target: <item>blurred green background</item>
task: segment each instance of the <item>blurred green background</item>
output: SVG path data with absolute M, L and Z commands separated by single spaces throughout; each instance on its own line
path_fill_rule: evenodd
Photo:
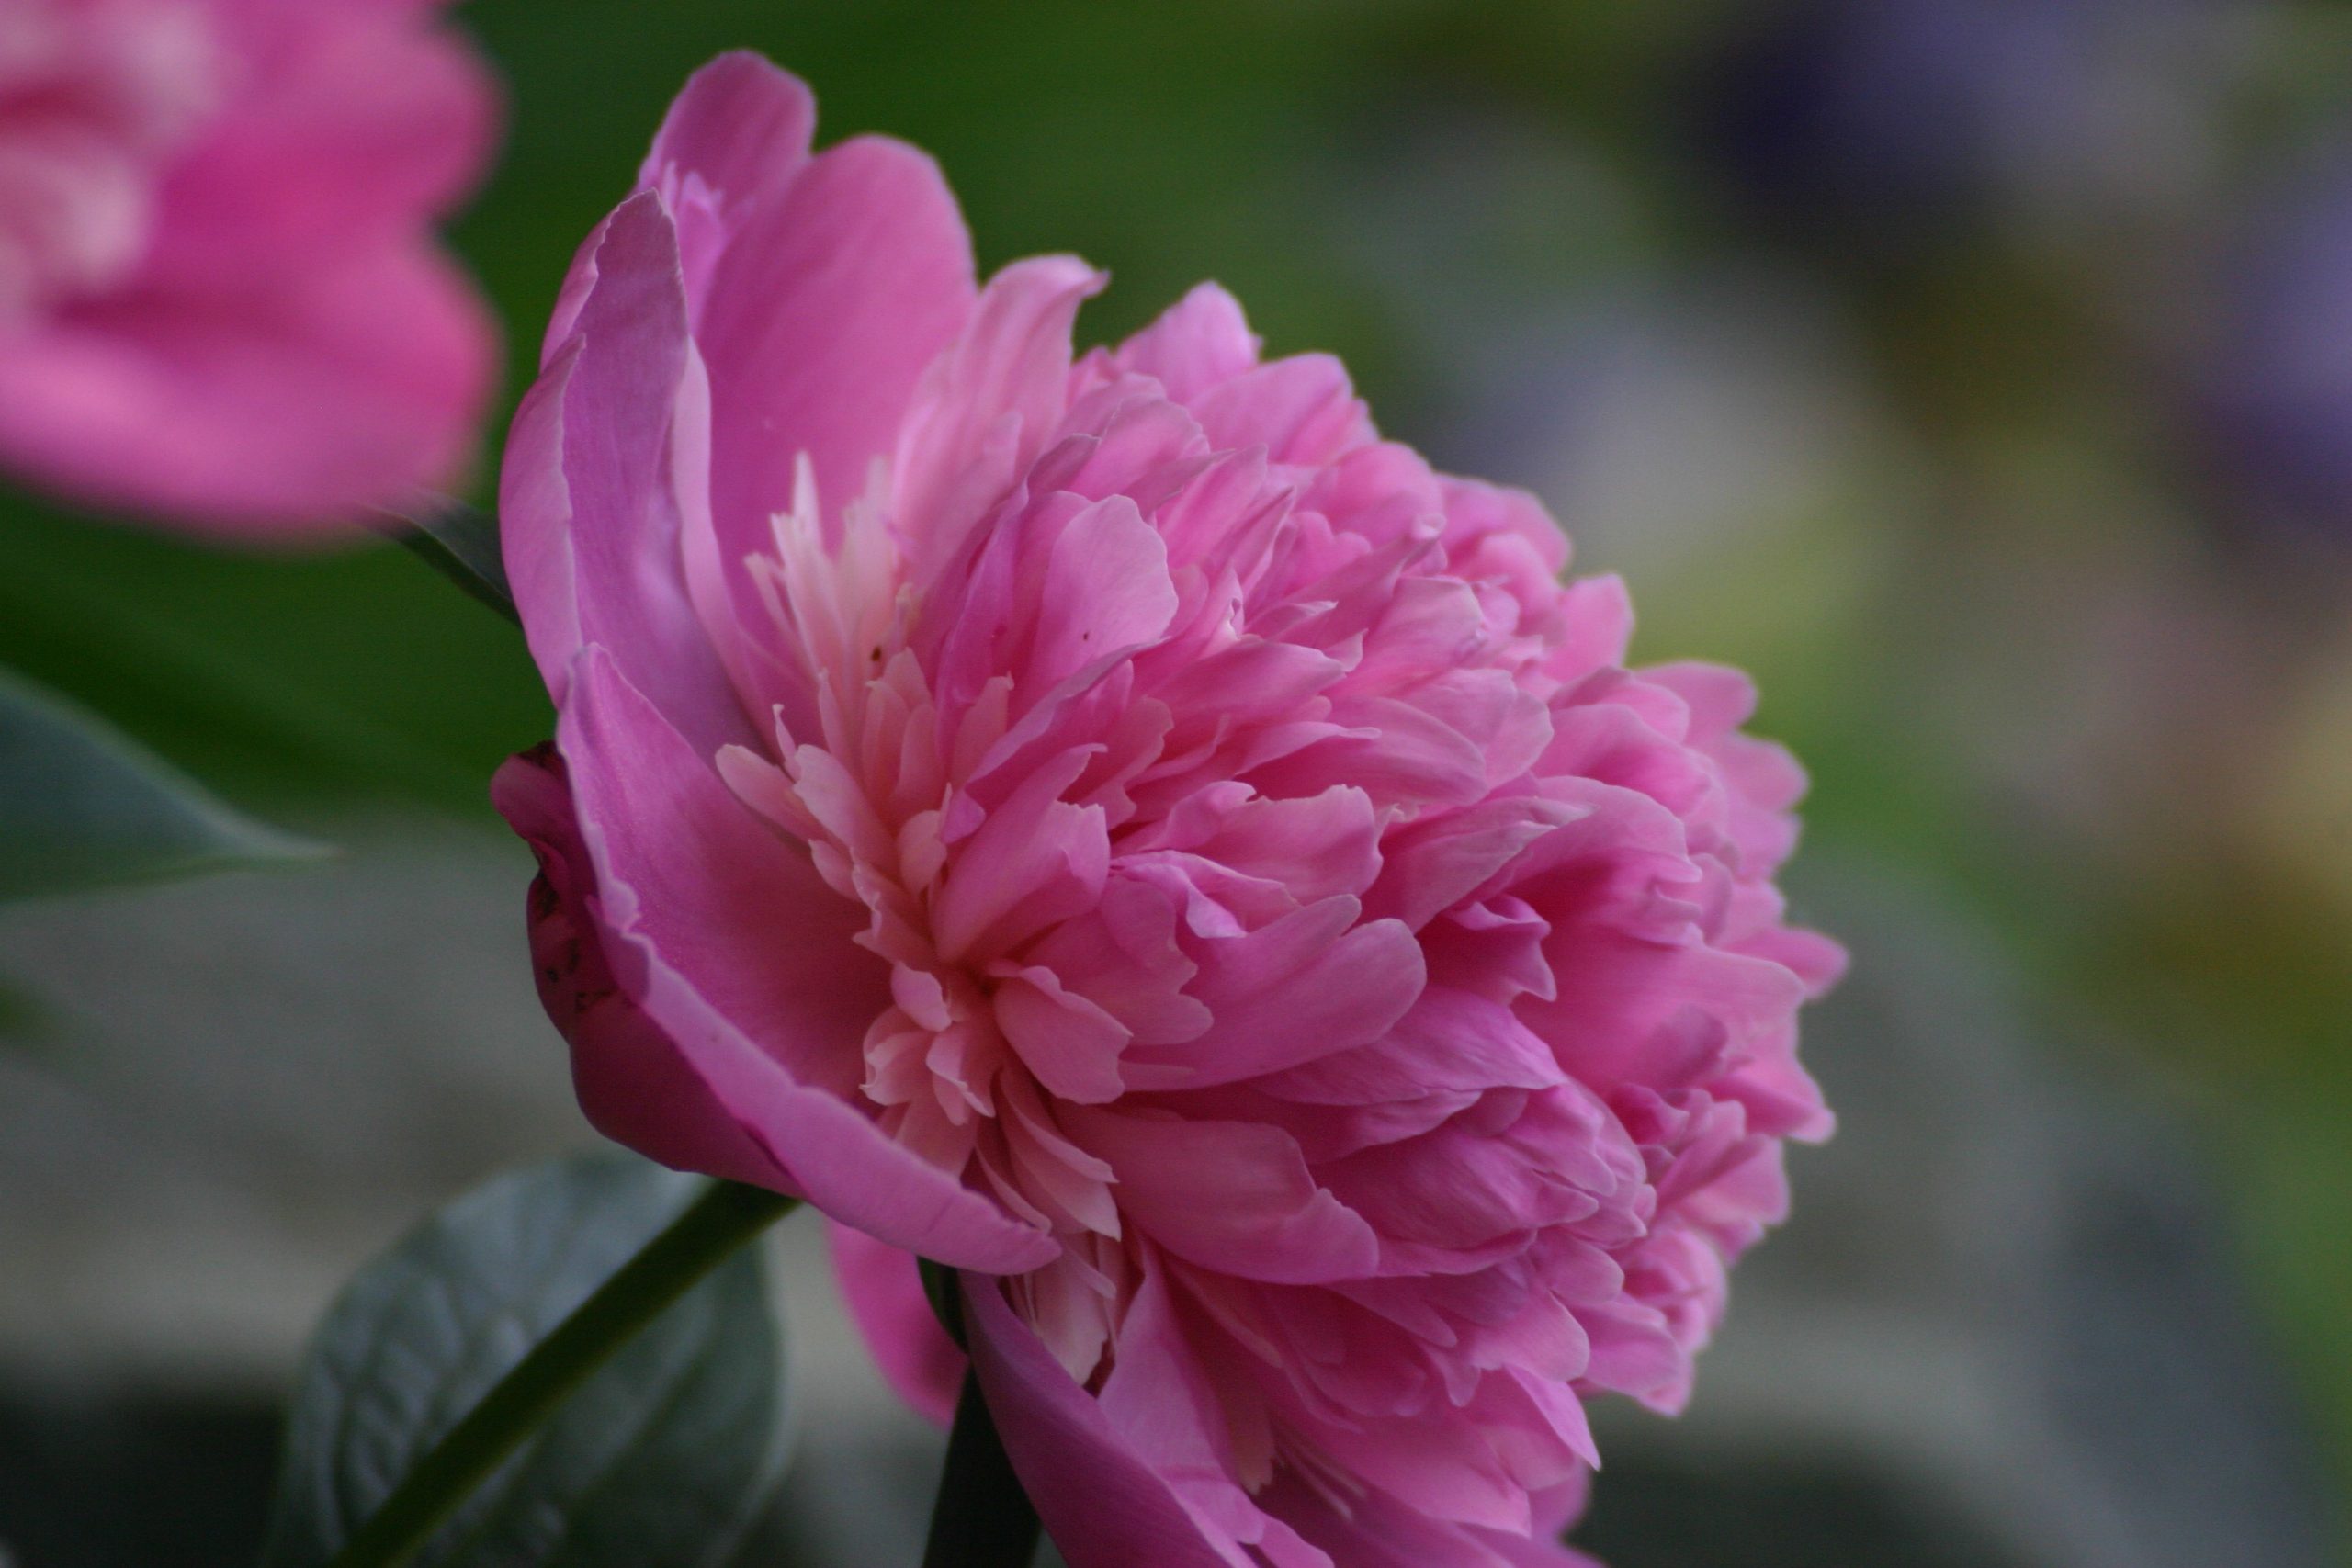
M 2338 6 L 2180 0 L 1861 0 L 1844 5 L 1265 0 L 1144 7 L 678 0 L 485 0 L 459 13 L 511 85 L 509 146 L 454 238 L 509 323 L 511 406 L 572 246 L 623 191 L 668 98 L 691 68 L 724 47 L 758 47 L 815 85 L 824 139 L 885 130 L 933 151 L 963 199 L 986 267 L 1037 250 L 1077 250 L 1114 275 L 1080 325 L 1089 341 L 1129 331 L 1200 277 L 1224 281 L 1275 350 L 1343 354 L 1385 430 L 1462 468 L 1539 489 L 1577 539 L 1579 566 L 1631 578 L 1645 658 L 1700 656 L 1749 666 L 1766 694 L 1758 728 L 1792 744 L 1814 773 L 1807 858 L 1864 867 L 1986 940 L 2019 985 L 2049 1070 L 2154 1105 L 2218 1192 L 2229 1259 L 2345 1483 L 2352 1472 L 2352 13 Z M 301 827 L 382 810 L 486 821 L 490 771 L 549 727 L 545 697 L 513 631 L 392 549 L 273 558 L 209 552 L 0 495 L 0 658 L 84 700 L 244 807 Z

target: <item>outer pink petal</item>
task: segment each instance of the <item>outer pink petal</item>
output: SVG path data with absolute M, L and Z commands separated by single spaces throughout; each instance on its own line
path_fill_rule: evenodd
M 752 734 L 691 601 L 684 572 L 683 510 L 699 498 L 698 475 L 688 471 L 700 457 L 699 399 L 688 395 L 689 349 L 675 231 L 657 193 L 643 191 L 614 212 L 582 273 L 589 282 L 571 335 L 525 400 L 510 434 L 501 490 L 502 541 L 505 563 L 529 644 L 552 697 L 561 706 L 578 650 L 587 642 L 605 645 L 669 719 L 707 751 Z
M 92 504 L 169 517 L 219 536 L 262 539 L 316 536 L 321 522 L 354 518 L 369 507 L 402 504 L 417 489 L 447 482 L 468 452 L 492 374 L 496 333 L 469 282 L 440 254 L 421 243 L 248 292 L 182 297 L 139 293 L 78 309 L 0 353 L 0 461 L 36 482 Z
M 816 117 L 814 99 L 805 83 L 754 51 L 734 51 L 720 54 L 694 73 L 671 106 L 639 173 L 640 184 L 649 187 L 690 177 L 701 179 L 725 209 L 782 194 L 806 164 Z
M 943 1427 L 950 1424 L 968 1362 L 966 1355 L 943 1330 L 923 1290 L 916 1257 L 837 1222 L 826 1228 L 843 1299 L 887 1382 L 910 1406 Z
M 677 1045 L 684 1059 L 817 1207 L 891 1244 L 958 1266 L 1022 1272 L 1055 1256 L 1053 1240 L 1008 1218 L 997 1205 L 889 1138 L 845 1099 L 861 1072 L 864 1028 L 888 1001 L 887 970 L 851 941 L 864 912 L 825 888 L 801 849 L 775 836 L 727 790 L 710 765 L 624 677 L 601 646 L 583 649 L 558 727 L 584 842 L 595 870 L 596 908 L 616 983 Z
M 781 199 L 807 164 L 816 117 L 814 98 L 804 83 L 754 52 L 734 51 L 721 55 L 695 73 L 673 103 L 640 170 L 639 186 L 660 191 L 679 222 L 689 296 L 698 315 L 711 274 L 737 227 L 760 205 Z
M 1179 1499 L 1169 1483 L 1135 1451 L 1097 1402 L 1080 1386 L 1005 1303 L 996 1280 L 967 1273 L 963 1281 L 965 1320 L 975 1371 L 1014 1468 L 1057 1546 L 1072 1568 L 1250 1568 L 1250 1559 L 1232 1545 L 1221 1551 Z
M 575 1089 L 586 1119 L 605 1135 L 665 1164 L 770 1187 L 789 1186 L 786 1172 L 715 1098 L 664 1033 L 617 987 L 591 905 L 595 875 L 580 836 L 563 764 L 549 743 L 509 760 L 492 779 L 492 803 L 539 858 L 540 873 L 530 891 L 528 915 L 534 972 L 543 1004 L 571 1044 Z

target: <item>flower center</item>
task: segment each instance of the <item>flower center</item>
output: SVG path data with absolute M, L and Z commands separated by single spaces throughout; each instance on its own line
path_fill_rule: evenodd
M 1121 1090 L 1116 1057 L 1128 1032 L 1097 1005 L 1070 990 L 1039 949 L 1040 938 L 1099 896 L 1102 866 L 1036 852 L 1058 832 L 1102 843 L 1100 813 L 1062 799 L 1088 759 L 1083 750 L 1001 790 L 967 787 L 1008 734 L 1010 682 L 1000 678 L 945 720 L 913 649 L 911 598 L 902 591 L 902 565 L 882 520 L 876 488 L 845 509 L 842 540 L 825 545 L 812 488 L 805 479 L 793 510 L 775 518 L 775 553 L 750 565 L 812 701 L 799 716 L 780 707 L 773 758 L 733 748 L 719 758 L 721 773 L 746 803 L 805 842 L 828 885 L 868 911 L 858 942 L 891 965 L 891 1000 L 867 1029 L 859 1087 L 891 1135 L 944 1168 L 978 1171 L 1012 1212 L 1058 1234 L 1119 1235 L 1109 1168 L 1060 1133 L 1050 1100 L 1108 1100 Z

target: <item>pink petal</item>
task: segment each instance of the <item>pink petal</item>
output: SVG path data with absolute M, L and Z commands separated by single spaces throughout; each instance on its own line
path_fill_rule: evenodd
M 807 164 L 817 115 L 814 98 L 805 84 L 754 52 L 740 51 L 721 54 L 695 73 L 670 108 L 639 172 L 639 186 L 659 191 L 676 220 L 691 310 L 698 322 L 712 273 L 739 225 L 760 205 L 781 199 Z
M 1125 368 L 1159 379 L 1170 398 L 1189 404 L 1207 389 L 1249 371 L 1257 365 L 1261 341 L 1249 330 L 1242 308 L 1226 289 L 1214 283 L 1202 283 L 1120 347 L 1116 356 Z
M 224 536 L 270 540 L 316 535 L 318 524 L 405 502 L 416 490 L 448 482 L 469 451 L 492 375 L 496 333 L 469 285 L 447 260 L 420 242 L 243 292 L 174 297 L 141 292 L 86 304 L 44 325 L 0 354 L 0 460 L 36 482 L 99 506 L 174 518 Z
M 1540 1089 L 1562 1082 L 1562 1073 L 1549 1048 L 1505 1007 L 1482 998 L 1432 985 L 1421 992 L 1411 1010 L 1377 1043 L 1320 1059 L 1264 1079 L 1261 1085 L 1269 1093 L 1306 1104 L 1345 1106 L 1401 1102 L 1453 1091 L 1482 1091 L 1501 1088 Z
M 563 764 L 549 744 L 507 761 L 492 780 L 492 803 L 537 856 L 541 873 L 530 890 L 528 926 L 535 977 L 545 1008 L 571 1045 L 574 1087 L 585 1116 L 601 1134 L 664 1164 L 773 1188 L 790 1188 L 790 1178 L 760 1140 L 724 1108 L 668 1038 L 617 986 L 593 908 L 595 873 L 579 832 Z
M 1168 574 L 1165 547 L 1158 533 L 1141 518 L 1133 501 L 1117 494 L 1080 510 L 1058 530 L 1035 579 L 1039 600 L 1032 621 L 1034 640 L 1026 676 L 1034 690 L 1050 687 L 1103 657 L 1144 643 L 1164 633 L 1177 607 L 1177 594 Z
M 943 1427 L 951 1422 L 968 1359 L 940 1325 L 923 1288 L 916 1258 L 849 1226 L 829 1222 L 826 1230 L 842 1297 L 888 1383 L 910 1407 Z
M 892 1140 L 845 1098 L 861 1074 L 864 1030 L 888 1000 L 887 970 L 853 943 L 864 911 L 825 888 L 802 851 L 770 833 L 595 644 L 583 649 L 559 726 L 559 745 L 569 764 L 582 836 L 595 868 L 600 918 L 617 983 L 675 1043 L 685 1060 L 819 1208 L 886 1241 L 956 1265 L 1019 1271 L 1054 1257 L 1057 1245 Z
M 257 271 L 288 277 L 379 248 L 414 243 L 423 220 L 452 206 L 481 173 L 498 140 L 501 92 L 482 60 L 459 37 L 392 12 L 368 17 L 346 6 L 276 6 L 237 41 L 243 75 L 222 112 L 173 170 L 164 186 L 146 281 L 153 288 L 209 293 L 252 288 Z
M 1419 994 L 1424 980 L 1423 959 L 1408 930 L 1392 919 L 1354 925 L 1355 899 L 1328 898 L 1249 934 L 1200 940 L 1192 949 L 1203 969 L 1188 992 L 1209 1007 L 1216 1020 L 1205 1033 L 1179 1046 L 1136 1054 L 1135 1060 L 1164 1064 L 1170 1069 L 1165 1087 L 1205 1088 L 1281 1070 L 1374 1040 L 1401 1017 Z
M 1370 421 L 1340 361 L 1328 355 L 1303 355 L 1267 363 L 1213 387 L 1189 404 L 1213 445 L 1225 448 L 1263 445 L 1275 461 L 1301 465 L 1327 463 L 1375 438 Z
M 1378 1239 L 1363 1219 L 1316 1183 L 1295 1142 L 1272 1125 L 1187 1120 L 1161 1113 L 1131 1113 L 1067 1107 L 1064 1123 L 1088 1149 L 1113 1166 L 1122 1210 L 1159 1246 L 1204 1267 L 1250 1279 L 1298 1283 L 1367 1277 L 1378 1264 Z
M 916 149 L 887 139 L 858 137 L 812 159 L 781 195 L 743 204 L 697 309 L 695 333 L 708 367 L 713 407 L 712 502 L 718 538 L 728 561 L 769 546 L 769 518 L 791 506 L 796 460 L 806 452 L 814 469 L 820 503 L 830 519 L 866 491 L 872 461 L 888 457 L 918 378 L 966 322 L 975 293 L 968 240 L 959 211 L 934 163 Z
M 1346 1568 L 1601 1568 L 1591 1558 L 1555 1542 L 1556 1530 L 1524 1537 L 1435 1520 L 1375 1490 L 1355 1500 L 1343 1514 L 1324 1495 L 1286 1476 L 1267 1495 L 1267 1502 L 1295 1524 L 1302 1536 Z
M 995 1018 L 1010 1043 L 1049 1092 L 1078 1104 L 1100 1104 L 1117 1098 L 1124 1089 L 1118 1064 L 1120 1052 L 1131 1036 L 1127 1029 L 1087 998 L 1067 991 L 1051 970 L 1032 966 L 1001 979 L 992 1000 Z
M 962 547 L 970 530 L 1041 450 L 1062 415 L 1069 377 L 1071 326 L 1080 302 L 1103 286 L 1103 276 L 1072 256 L 1045 256 L 1015 263 L 989 280 L 955 347 L 925 374 L 899 435 L 893 468 L 893 514 L 909 536 L 911 580 L 926 583 Z
M 593 280 L 570 338 L 519 409 L 502 476 L 501 528 L 505 565 L 534 657 L 560 708 L 582 644 L 603 644 L 669 717 L 707 750 L 754 736 L 692 602 L 684 576 L 677 449 L 695 446 L 695 433 L 675 429 L 687 380 L 688 347 L 675 231 L 656 193 L 643 191 L 613 213 L 593 259 Z
M 995 1280 L 967 1273 L 963 1280 L 965 1319 L 975 1372 L 1013 1466 L 1055 1543 L 1071 1568 L 1252 1568 L 1249 1557 L 1231 1540 L 1219 1546 L 1179 1498 L 1168 1479 L 1135 1450 L 1097 1402 L 1074 1382 L 1029 1328 L 1013 1317 Z

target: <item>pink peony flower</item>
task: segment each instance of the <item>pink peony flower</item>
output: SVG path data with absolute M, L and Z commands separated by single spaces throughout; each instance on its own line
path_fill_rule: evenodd
M 977 290 L 963 223 L 933 164 L 908 146 L 864 137 L 809 157 L 813 103 L 797 80 L 740 54 L 707 67 L 677 101 L 631 196 L 582 247 L 510 441 L 503 499 L 507 568 L 559 716 L 557 740 L 500 773 L 497 804 L 541 859 L 530 912 L 543 998 L 570 1040 L 582 1103 L 600 1129 L 665 1162 L 802 1193 L 843 1224 L 842 1272 L 888 1372 L 919 1404 L 943 1410 L 961 1362 L 922 1307 L 910 1251 L 961 1267 L 973 1360 L 1011 1453 L 1073 1564 L 1550 1564 L 1595 1458 L 1583 1400 L 1611 1391 L 1672 1410 L 1723 1303 L 1727 1264 L 1783 1211 L 1781 1140 L 1826 1134 L 1829 1119 L 1794 1056 L 1796 1008 L 1838 968 L 1834 944 L 1786 926 L 1771 874 L 1792 846 L 1802 774 L 1781 750 L 1740 735 L 1751 692 L 1728 670 L 1622 668 L 1629 610 L 1614 579 L 1560 583 L 1564 540 L 1531 497 L 1443 475 L 1374 433 L 1337 362 L 1319 355 L 1265 361 L 1231 299 L 1204 286 L 1122 347 L 1072 358 L 1071 319 L 1102 277 L 1064 256 L 1019 262 Z
M 447 479 L 468 455 L 493 373 L 497 333 L 470 285 L 434 243 L 427 225 L 472 183 L 495 140 L 497 94 L 475 55 L 431 20 L 435 0 L 11 0 L 0 9 L 0 468 L 84 503 L 140 513 L 220 536 L 288 537 Z

